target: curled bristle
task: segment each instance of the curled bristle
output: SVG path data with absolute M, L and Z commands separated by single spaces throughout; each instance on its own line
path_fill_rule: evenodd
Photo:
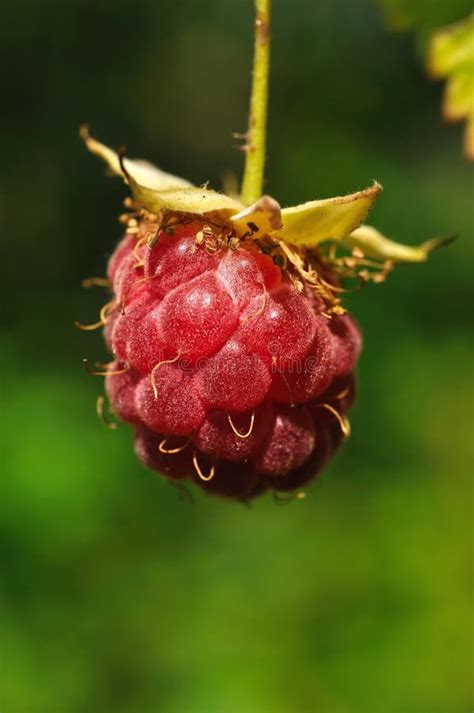
M 141 267 L 145 264 L 144 263 L 143 259 L 139 256 L 139 251 L 142 246 L 147 242 L 147 237 L 145 236 L 143 237 L 138 239 L 134 247 L 133 252 L 137 261 L 135 265 L 133 266 L 136 268 Z
M 87 358 L 83 358 L 82 362 L 85 370 L 88 375 L 93 376 L 111 376 L 118 375 L 126 373 L 129 369 L 128 365 L 122 369 L 114 370 L 94 371 L 90 369 L 89 365 L 89 361 Z
M 168 438 L 165 438 L 159 443 L 158 448 L 159 451 L 164 454 L 177 454 L 181 452 L 186 449 L 190 442 L 189 437 L 185 442 L 185 443 L 178 447 L 170 448 L 165 447 L 168 440 Z
M 246 322 L 250 322 L 256 319 L 262 315 L 267 305 L 268 299 L 268 293 L 266 289 L 265 285 L 263 285 L 262 300 L 261 306 L 259 308 L 256 312 L 246 317 L 241 321 Z
M 107 278 L 97 277 L 92 277 L 90 278 L 85 278 L 81 283 L 82 287 L 89 288 L 95 286 L 106 288 L 111 287 L 110 282 Z
M 104 323 L 101 318 L 101 320 L 97 322 L 92 324 L 86 325 L 78 321 L 74 322 L 75 327 L 83 331 L 93 331 L 98 329 L 104 326 Z
M 102 325 L 106 325 L 110 317 L 110 313 L 116 308 L 117 304 L 116 300 L 114 299 L 104 305 L 101 309 L 99 314 Z
M 273 356 L 272 361 L 274 371 L 282 380 L 285 385 L 286 390 L 288 394 L 288 402 L 290 407 L 294 407 L 295 403 L 291 387 L 287 377 L 286 376 L 283 371 L 276 369 L 276 358 Z
M 339 413 L 331 404 L 327 403 L 317 404 L 317 408 L 323 408 L 333 414 L 337 420 L 341 429 L 341 431 L 345 438 L 349 437 L 351 432 L 350 423 L 347 418 Z
M 238 431 L 233 422 L 230 414 L 227 415 L 227 418 L 232 430 L 237 437 L 241 439 L 246 439 L 250 436 L 252 432 L 254 427 L 255 417 L 255 411 L 252 411 L 249 427 L 246 433 L 243 434 Z
M 155 400 L 158 398 L 158 393 L 155 378 L 156 373 L 159 368 L 166 364 L 172 364 L 176 362 L 180 358 L 180 354 L 179 354 L 173 358 L 169 359 L 162 360 L 155 365 L 151 371 L 150 378 L 154 396 Z
M 147 277 L 143 277 L 138 279 L 131 284 L 128 288 L 123 297 L 120 303 L 120 308 L 121 314 L 125 314 L 125 308 L 127 304 L 127 301 L 134 289 L 139 285 L 147 282 L 151 279 Z
M 116 307 L 116 303 L 115 298 L 101 307 L 99 314 L 100 318 L 98 322 L 92 324 L 86 325 L 78 321 L 75 321 L 75 326 L 83 331 L 93 331 L 98 329 L 106 325 L 109 317 L 109 312 L 113 311 Z
M 213 479 L 215 474 L 215 467 L 213 464 L 212 466 L 208 474 L 209 475 L 204 475 L 199 465 L 197 457 L 196 451 L 194 451 L 192 460 L 196 472 L 199 478 L 203 481 L 207 482 Z
M 108 419 L 105 413 L 105 397 L 102 395 L 98 395 L 96 403 L 96 410 L 97 414 L 106 427 L 111 430 L 115 430 L 117 427 L 117 423 L 109 420 Z

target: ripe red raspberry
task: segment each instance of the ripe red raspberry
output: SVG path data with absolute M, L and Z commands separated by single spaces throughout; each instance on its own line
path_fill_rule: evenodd
M 331 317 L 325 313 L 323 301 L 297 289 L 288 272 L 282 271 L 269 256 L 260 253 L 253 244 L 241 243 L 236 250 L 216 245 L 212 250 L 197 237 L 205 225 L 196 221 L 160 232 L 151 243 L 126 234 L 109 261 L 108 272 L 116 302 L 105 329 L 106 342 L 116 358 L 106 378 L 106 390 L 116 416 L 136 427 L 136 454 L 147 466 L 173 479 L 190 478 L 204 489 L 245 500 L 269 488 L 282 491 L 293 490 L 313 478 L 330 457 L 349 428 L 345 416 L 354 396 L 353 369 L 360 353 L 361 340 L 358 328 L 348 315 Z

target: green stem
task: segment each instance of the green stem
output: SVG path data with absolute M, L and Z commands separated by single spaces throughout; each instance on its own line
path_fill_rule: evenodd
M 262 194 L 264 173 L 268 93 L 268 81 L 270 58 L 270 12 L 271 0 L 255 0 L 256 15 L 253 77 L 250 104 L 248 131 L 246 137 L 246 157 L 242 187 L 242 199 L 244 203 L 250 204 L 257 200 Z

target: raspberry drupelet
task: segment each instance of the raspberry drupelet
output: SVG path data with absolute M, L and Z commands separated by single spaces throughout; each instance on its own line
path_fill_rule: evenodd
M 115 297 L 106 319 L 105 340 L 115 359 L 106 376 L 106 389 L 114 414 L 135 427 L 136 453 L 145 465 L 173 480 L 190 479 L 208 491 L 246 500 L 268 489 L 292 492 L 309 481 L 321 470 L 350 429 L 345 415 L 354 400 L 354 368 L 361 349 L 360 332 L 350 315 L 329 315 L 322 300 L 299 285 L 290 271 L 279 266 L 250 240 L 233 245 L 213 241 L 213 229 L 203 221 L 191 219 L 157 231 L 150 241 L 146 220 L 120 242 L 108 264 L 108 277 Z

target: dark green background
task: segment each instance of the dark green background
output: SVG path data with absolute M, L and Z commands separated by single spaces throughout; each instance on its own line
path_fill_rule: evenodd
M 471 169 L 462 158 L 461 127 L 443 127 L 440 115 L 442 87 L 426 78 L 414 36 L 391 34 L 378 7 L 364 0 L 275 0 L 267 190 L 285 205 L 352 191 L 379 179 L 386 189 L 370 219 L 394 238 L 411 243 L 458 231 L 463 238 L 421 266 L 400 267 L 386 283 L 350 297 L 348 304 L 365 330 L 365 347 L 360 366 L 360 396 L 352 418 L 353 436 L 305 499 L 281 508 L 265 497 L 250 508 L 197 494 L 195 506 L 179 500 L 176 490 L 135 462 L 129 428 L 109 432 L 98 422 L 93 408 L 102 384 L 82 372 L 81 357 L 106 358 L 100 335 L 74 331 L 73 320 L 93 321 L 103 294 L 80 289 L 80 278 L 100 273 L 121 232 L 116 220 L 124 190 L 80 145 L 77 125 L 87 120 L 97 136 L 113 145 L 126 144 L 130 156 L 147 157 L 173 173 L 218 187 L 225 167 L 240 172 L 242 155 L 232 149 L 231 132 L 245 130 L 252 45 L 251 0 L 55 0 L 4 0 L 0 20 L 0 45 L 4 54 L 1 129 L 1 215 L 3 436 L 0 502 L 0 712 L 9 713 L 458 713 L 470 711 L 470 486 L 471 454 L 470 265 L 473 220 Z M 458 19 L 469 11 L 470 2 L 422 2 L 432 25 Z

